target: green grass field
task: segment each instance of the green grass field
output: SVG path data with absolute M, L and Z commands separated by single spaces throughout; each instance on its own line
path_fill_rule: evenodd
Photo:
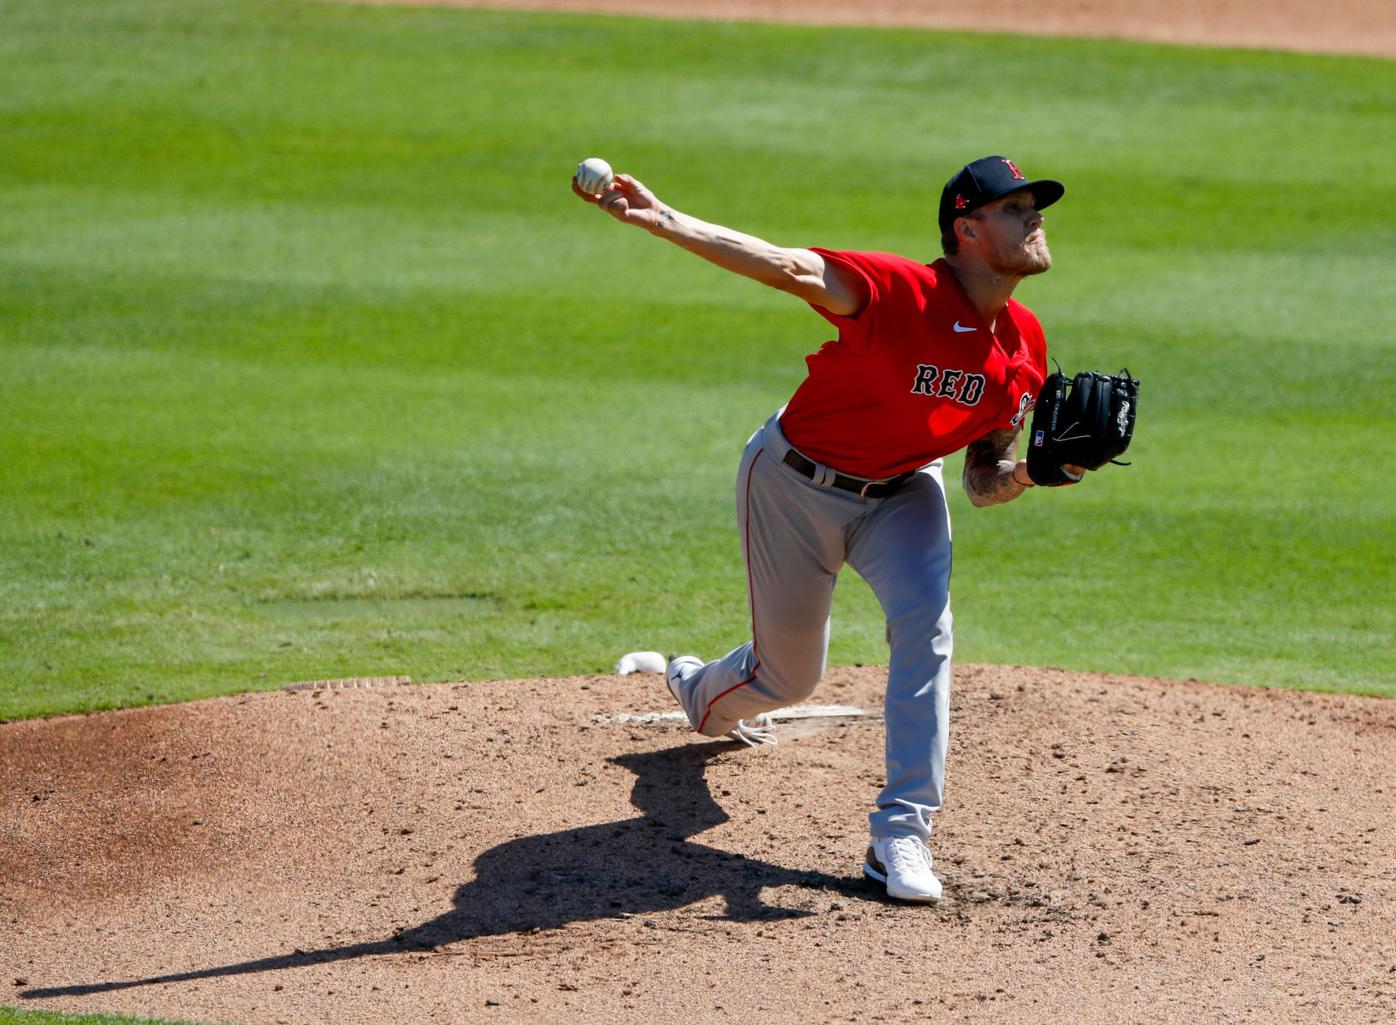
M 1386 466 L 1396 380 L 1389 169 L 1396 161 L 1396 73 L 1391 62 L 991 36 L 346 7 L 308 2 L 0 2 L 0 718 L 161 702 L 320 678 L 405 673 L 420 681 L 601 672 L 632 647 L 717 654 L 743 638 L 747 617 L 730 488 L 742 442 L 801 380 L 802 357 L 829 336 L 814 312 L 607 220 L 572 197 L 567 180 L 581 157 L 600 153 L 682 209 L 784 242 L 938 255 L 932 216 L 942 182 L 966 159 L 997 151 L 1069 187 L 1048 220 L 1057 267 L 1020 289 L 1067 368 L 1129 366 L 1144 382 L 1132 467 L 1095 474 L 1086 485 L 979 512 L 955 492 L 959 658 L 1395 695 L 1393 475 Z M 885 661 L 880 615 L 866 586 L 848 573 L 835 603 L 834 663 Z
M 0 1006 L 0 1025 L 171 1025 L 163 1020 L 100 1014 L 67 1014 L 40 1012 L 26 1012 Z

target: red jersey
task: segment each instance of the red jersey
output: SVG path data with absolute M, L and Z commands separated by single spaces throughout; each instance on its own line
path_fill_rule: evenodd
M 870 301 L 857 316 L 844 317 L 813 307 L 839 330 L 839 337 L 807 357 L 808 376 L 792 397 L 779 423 L 790 444 L 808 457 L 849 475 L 878 480 L 912 470 L 956 451 L 992 431 L 1019 427 L 1046 376 L 1046 344 L 1040 324 L 1028 309 L 1010 298 L 992 333 L 942 258 L 929 266 L 892 254 L 831 251 L 817 248 L 813 251 L 859 274 L 866 283 Z

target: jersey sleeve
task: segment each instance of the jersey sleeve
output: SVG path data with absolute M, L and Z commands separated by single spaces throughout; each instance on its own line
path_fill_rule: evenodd
M 906 258 L 887 253 L 831 250 L 819 247 L 810 247 L 812 251 L 854 273 L 864 282 L 869 298 L 867 305 L 857 314 L 850 316 L 838 315 L 811 302 L 811 308 L 840 330 L 840 342 L 849 342 L 870 337 L 880 308 L 902 295 L 910 295 L 912 276 L 907 268 L 911 262 Z

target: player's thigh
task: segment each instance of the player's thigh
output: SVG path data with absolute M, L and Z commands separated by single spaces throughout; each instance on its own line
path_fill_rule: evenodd
M 942 482 L 939 472 L 922 472 L 893 497 L 888 499 L 854 528 L 848 542 L 848 562 L 869 584 L 882 605 L 890 625 L 908 616 L 935 621 L 947 607 L 952 563 L 951 525 Z
M 789 632 L 822 630 L 830 612 L 834 582 L 845 558 L 844 540 L 847 523 L 860 512 L 856 501 L 844 493 L 816 487 L 773 458 L 769 450 L 745 460 L 738 482 L 738 521 L 747 573 L 755 630 Z

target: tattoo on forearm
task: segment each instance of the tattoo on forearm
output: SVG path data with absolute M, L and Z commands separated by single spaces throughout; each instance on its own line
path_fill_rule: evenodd
M 964 486 L 974 505 L 983 506 L 1004 503 L 1017 497 L 1024 489 L 1013 481 L 1011 475 L 1015 462 L 1004 460 L 985 466 L 966 466 L 964 482 Z
M 1018 497 L 1025 488 L 1013 480 L 1012 472 L 1016 464 L 1018 431 L 1007 430 L 994 432 L 972 443 L 966 448 L 963 483 L 966 492 L 975 506 L 985 506 L 1004 503 Z

